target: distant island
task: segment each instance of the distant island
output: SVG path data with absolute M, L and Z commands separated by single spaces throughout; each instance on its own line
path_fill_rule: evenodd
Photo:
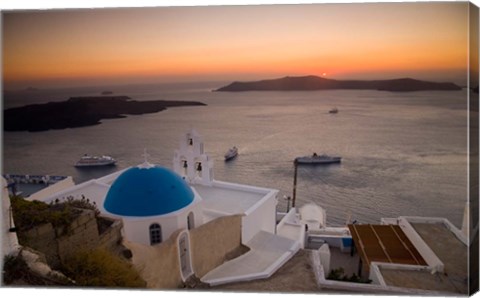
M 288 76 L 283 78 L 248 82 L 235 82 L 213 91 L 221 92 L 222 91 L 236 92 L 245 91 L 305 91 L 318 90 L 341 89 L 373 90 L 399 92 L 421 91 L 428 90 L 461 90 L 462 88 L 454 83 L 446 82 L 439 83 L 435 82 L 424 81 L 408 78 L 385 80 L 373 80 L 369 81 L 363 80 L 340 80 L 328 79 L 316 76 L 310 76 L 292 77 Z
M 135 101 L 126 96 L 100 96 L 96 97 L 72 97 L 66 101 L 58 102 L 51 102 L 43 104 L 34 104 L 21 107 L 6 109 L 4 112 L 4 131 L 28 131 L 33 132 L 57 129 L 71 128 L 88 126 L 100 124 L 102 119 L 125 118 L 125 115 L 139 115 L 147 113 L 155 113 L 164 110 L 168 107 L 189 106 L 205 106 L 204 103 L 192 101 L 166 101 L 162 100 L 150 101 Z

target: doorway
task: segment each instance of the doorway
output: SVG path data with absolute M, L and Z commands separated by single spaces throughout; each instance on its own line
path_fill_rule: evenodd
M 179 235 L 178 240 L 178 244 L 180 263 L 180 267 L 181 275 L 184 282 L 188 277 L 192 275 L 193 273 L 191 262 L 190 244 L 189 235 L 188 231 L 184 230 Z

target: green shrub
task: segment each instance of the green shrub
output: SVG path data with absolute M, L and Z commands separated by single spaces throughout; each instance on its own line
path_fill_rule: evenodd
M 66 201 L 59 203 L 58 199 L 54 202 L 58 204 L 63 204 L 76 208 L 93 210 L 95 214 L 95 217 L 97 217 L 101 214 L 97 207 L 95 202 L 90 202 L 90 200 L 83 195 L 82 194 L 81 199 L 75 199 L 71 196 L 67 197 Z
M 117 256 L 103 249 L 98 249 L 91 251 L 85 251 L 77 253 L 73 256 L 65 261 L 63 272 L 69 277 L 74 280 L 78 286 L 95 287 L 110 287 L 143 288 L 147 285 L 141 278 L 138 273 L 131 264 Z
M 70 225 L 78 216 L 82 212 L 78 209 L 88 209 L 94 211 L 97 218 L 100 213 L 94 202 L 91 204 L 89 200 L 83 196 L 80 200 L 69 197 L 64 201 L 60 202 L 58 199 L 49 204 L 39 201 L 29 201 L 19 196 L 11 196 L 11 203 L 15 225 L 21 231 L 25 231 L 42 224 L 46 223 L 50 223 L 55 227 Z
M 72 209 L 70 205 L 64 204 L 48 204 L 38 201 L 29 201 L 17 196 L 13 196 L 11 199 L 11 204 L 13 212 L 13 216 L 16 228 L 23 232 L 41 224 L 50 223 L 55 226 L 69 225 L 80 213 L 80 211 Z

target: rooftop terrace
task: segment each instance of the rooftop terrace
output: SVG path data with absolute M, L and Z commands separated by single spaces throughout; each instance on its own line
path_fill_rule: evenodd
M 206 186 L 198 184 L 193 185 L 193 187 L 200 195 L 204 200 L 203 202 L 205 209 L 212 210 L 225 214 L 242 214 L 246 212 L 263 198 L 268 192 L 261 193 L 247 189 L 229 187 L 221 185 Z
M 419 235 L 441 261 L 444 265 L 444 273 L 432 273 L 428 271 L 418 271 L 395 269 L 381 269 L 382 275 L 387 285 L 392 286 L 450 292 L 466 294 L 468 290 L 468 261 L 467 257 L 468 251 L 466 245 L 456 237 L 454 233 L 441 223 L 411 223 L 412 226 Z

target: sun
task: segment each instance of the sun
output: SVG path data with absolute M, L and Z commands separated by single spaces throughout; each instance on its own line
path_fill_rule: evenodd
M 323 74 L 322 72 L 322 76 L 326 76 L 328 74 L 324 72 Z

